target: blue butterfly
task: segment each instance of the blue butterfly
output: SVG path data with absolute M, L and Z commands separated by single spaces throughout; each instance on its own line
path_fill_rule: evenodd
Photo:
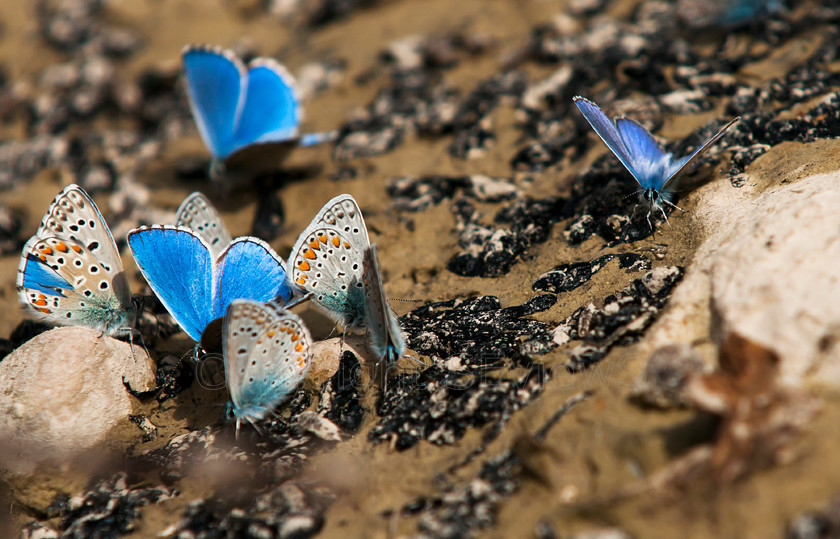
M 287 398 L 290 394 L 304 379 L 310 367 L 312 339 L 306 327 L 298 316 L 274 304 L 242 299 L 232 300 L 226 311 L 223 328 L 223 346 L 226 380 L 231 398 L 230 410 L 236 419 L 236 432 L 238 437 L 241 420 L 246 420 L 253 424 L 262 419 Z
M 695 159 L 704 153 L 709 147 L 720 139 L 730 127 L 741 118 L 736 117 L 727 124 L 716 134 L 688 156 L 677 159 L 670 153 L 664 151 L 649 132 L 635 121 L 625 118 L 616 118 L 614 122 L 609 119 L 597 105 L 582 97 L 576 96 L 573 101 L 595 131 L 636 180 L 642 189 L 642 194 L 649 207 L 647 219 L 652 230 L 650 215 L 654 209 L 658 209 L 667 221 L 667 216 L 664 211 L 663 204 L 679 209 L 672 201 L 675 181 Z
M 780 0 L 680 0 L 677 5 L 677 9 L 681 18 L 693 27 L 721 26 L 726 27 L 740 26 L 762 17 L 771 15 L 784 9 L 784 2 Z
M 395 361 L 404 354 L 405 346 L 404 339 L 395 315 L 389 307 L 383 288 L 375 247 L 370 245 L 367 229 L 359 206 L 350 194 L 342 194 L 328 201 L 299 237 L 290 254 L 289 261 L 294 285 L 301 288 L 315 304 L 346 329 L 365 328 L 368 332 L 370 346 L 380 361 Z
M 258 301 L 269 301 L 275 299 L 284 303 L 292 298 L 293 292 L 287 282 L 287 273 L 282 259 L 263 241 L 252 237 L 241 237 L 234 240 L 215 257 L 214 250 L 199 233 L 185 227 L 156 225 L 137 228 L 127 234 L 128 243 L 137 264 L 149 285 L 182 329 L 196 342 L 200 341 L 202 333 L 210 322 L 223 316 L 233 300 L 243 298 Z
M 259 58 L 252 60 L 247 69 L 239 58 L 231 51 L 206 45 L 188 45 L 182 51 L 183 67 L 190 107 L 201 136 L 213 157 L 213 171 L 218 170 L 222 162 L 235 153 L 250 146 L 269 143 L 286 143 L 306 146 L 330 140 L 334 134 L 313 134 L 299 137 L 298 126 L 304 112 L 295 94 L 293 78 L 282 65 L 271 59 Z
M 137 309 L 132 300 L 120 256 L 110 231 L 96 205 L 81 187 L 74 184 L 67 187 L 54 199 L 35 234 L 24 246 L 18 270 L 17 283 L 20 301 L 43 320 L 51 324 L 88 326 L 110 335 L 130 334 L 135 322 Z

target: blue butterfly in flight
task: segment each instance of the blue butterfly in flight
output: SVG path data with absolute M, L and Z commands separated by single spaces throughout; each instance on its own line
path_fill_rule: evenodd
M 672 201 L 676 179 L 687 169 L 690 164 L 723 136 L 740 118 L 736 117 L 690 155 L 677 159 L 670 152 L 665 152 L 649 132 L 635 121 L 625 118 L 616 118 L 614 122 L 608 118 L 597 105 L 582 97 L 576 96 L 573 101 L 594 130 L 632 175 L 641 187 L 643 197 L 649 208 L 647 218 L 649 226 L 653 229 L 650 218 L 651 212 L 658 208 L 667 222 L 667 216 L 664 211 L 663 204 L 679 209 Z
M 307 146 L 331 140 L 335 133 L 318 133 L 299 136 L 298 127 L 304 111 L 295 94 L 295 81 L 284 67 L 273 59 L 257 58 L 251 61 L 247 69 L 243 63 L 233 52 L 218 47 L 203 45 L 187 45 L 182 52 L 183 71 L 191 110 L 202 138 L 212 155 L 211 173 L 215 176 L 222 170 L 222 163 L 237 152 L 251 146 L 272 143 Z

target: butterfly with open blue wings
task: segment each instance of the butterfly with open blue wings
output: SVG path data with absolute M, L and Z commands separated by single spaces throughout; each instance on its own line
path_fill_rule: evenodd
M 295 81 L 284 67 L 272 59 L 256 58 L 246 67 L 232 51 L 208 45 L 187 45 L 182 52 L 183 71 L 191 110 L 202 138 L 213 157 L 212 171 L 219 170 L 223 162 L 237 152 L 251 146 L 270 143 L 284 143 L 307 146 L 330 140 L 332 133 L 299 136 L 298 128 L 304 111 L 295 94 Z
M 585 118 L 599 136 L 632 175 L 641 187 L 643 197 L 649 207 L 647 218 L 652 230 L 650 213 L 657 208 L 668 221 L 662 204 L 676 207 L 672 201 L 676 179 L 688 168 L 690 164 L 707 150 L 725 134 L 728 129 L 740 119 L 736 117 L 728 123 L 706 142 L 689 155 L 681 158 L 675 158 L 673 154 L 665 152 L 649 132 L 635 121 L 625 118 L 616 118 L 614 122 L 608 118 L 597 105 L 582 97 L 576 95 L 574 102 Z
M 151 288 L 178 324 L 194 341 L 199 342 L 203 332 L 210 322 L 223 316 L 233 300 L 241 298 L 264 302 L 274 300 L 286 303 L 295 295 L 287 282 L 287 273 L 282 259 L 263 241 L 253 237 L 236 238 L 221 250 L 210 246 L 202 235 L 186 227 L 157 225 L 141 227 L 128 232 L 128 243 L 139 268 Z

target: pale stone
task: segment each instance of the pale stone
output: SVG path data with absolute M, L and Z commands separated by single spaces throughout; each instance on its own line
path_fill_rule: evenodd
M 140 393 L 155 388 L 154 364 L 142 347 L 126 343 L 101 334 L 96 330 L 78 327 L 60 327 L 39 335 L 24 344 L 0 362 L 0 469 L 13 474 L 28 474 L 40 461 L 61 465 L 74 455 L 102 443 L 111 429 L 132 412 L 132 398 L 125 385 Z
M 710 233 L 697 251 L 684 279 L 672 296 L 669 309 L 650 334 L 646 344 L 652 349 L 672 342 L 689 342 L 710 335 L 717 342 L 733 331 L 775 351 L 781 359 L 780 369 L 783 382 L 798 386 L 808 381 L 840 388 L 840 289 L 837 270 L 840 258 L 840 171 L 808 177 L 770 187 L 759 193 L 750 182 L 739 190 L 724 181 L 713 182 L 697 192 L 698 200 L 692 225 L 702 225 Z

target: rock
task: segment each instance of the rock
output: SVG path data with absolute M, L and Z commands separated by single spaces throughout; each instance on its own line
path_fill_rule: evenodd
M 314 381 L 318 388 L 338 371 L 341 357 L 344 350 L 348 350 L 352 352 L 363 361 L 370 356 L 365 345 L 364 337 L 353 335 L 344 337 L 343 345 L 341 336 L 315 342 L 312 347 L 312 364 L 306 379 Z
M 713 182 L 700 191 L 695 216 L 711 234 L 699 248 L 685 280 L 676 290 L 672 299 L 673 307 L 648 342 L 654 348 L 675 341 L 684 342 L 710 335 L 720 343 L 723 336 L 735 332 L 774 351 L 781 358 L 780 373 L 782 383 L 797 385 L 812 381 L 824 385 L 840 387 L 840 355 L 836 352 L 840 338 L 840 289 L 835 262 L 840 259 L 840 244 L 837 240 L 840 218 L 836 210 L 840 202 L 840 175 L 839 171 L 807 177 L 769 188 L 758 194 L 755 177 L 741 189 L 734 189 L 724 182 Z M 762 159 L 780 154 L 769 152 Z
M 0 456 L 0 468 L 12 474 L 27 474 L 40 462 L 64 463 L 67 458 L 104 441 L 107 434 L 121 420 L 127 420 L 132 411 L 132 398 L 125 385 L 138 392 L 149 391 L 155 387 L 154 364 L 141 346 L 128 344 L 100 334 L 93 329 L 77 327 L 61 327 L 41 334 L 25 343 L 0 362 L 0 438 L 4 446 Z
M 661 408 L 686 407 L 689 403 L 685 394 L 685 385 L 691 375 L 702 373 L 707 370 L 707 366 L 702 357 L 690 346 L 686 344 L 675 344 L 659 348 L 649 359 L 642 376 L 633 389 L 633 396 L 644 405 Z

